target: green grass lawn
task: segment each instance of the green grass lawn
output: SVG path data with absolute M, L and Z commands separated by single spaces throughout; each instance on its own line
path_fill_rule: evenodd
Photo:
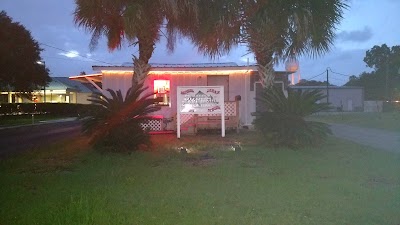
M 138 152 L 131 154 L 113 154 L 88 151 L 84 141 L 56 144 L 45 149 L 6 159 L 0 160 L 0 225 L 65 224 L 155 224 L 187 225 L 224 224 L 230 225 L 273 224 L 281 225 L 342 224 L 360 225 L 377 224 L 400 225 L 400 155 L 392 153 L 374 150 L 344 141 L 330 138 L 323 147 L 297 150 L 266 148 L 259 144 L 253 132 L 248 134 L 231 135 L 226 139 L 210 136 L 191 136 L 176 140 L 175 136 L 153 136 L 156 141 L 152 151 Z M 240 140 L 244 149 L 240 152 L 230 151 L 230 144 Z M 181 146 L 189 149 L 190 154 L 180 154 L 175 150 Z
M 341 113 L 326 115 L 327 114 L 319 115 L 314 115 L 308 118 L 312 120 L 330 123 L 338 123 L 358 126 L 363 127 L 383 129 L 386 130 L 400 132 L 400 112 L 392 112 L 388 113 Z
M 32 116 L 31 114 L 27 115 L 22 115 L 4 116 L 0 116 L 0 127 L 24 125 L 40 123 L 44 121 L 46 121 L 64 118 L 64 117 L 59 116 L 47 115 L 36 115 Z

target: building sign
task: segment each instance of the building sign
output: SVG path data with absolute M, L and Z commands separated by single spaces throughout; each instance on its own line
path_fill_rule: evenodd
M 177 94 L 178 96 L 179 112 L 183 113 L 196 114 L 221 114 L 222 110 L 221 104 L 223 104 L 223 91 L 220 86 L 211 87 L 180 87 Z
M 180 139 L 180 114 L 221 114 L 221 121 L 222 135 L 224 138 L 225 134 L 224 95 L 224 86 L 178 86 L 177 89 L 177 129 L 177 134 Z

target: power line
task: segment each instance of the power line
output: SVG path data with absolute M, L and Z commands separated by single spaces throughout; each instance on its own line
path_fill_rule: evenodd
M 110 63 L 95 59 L 84 56 L 83 56 L 78 53 L 79 54 L 75 54 L 78 56 L 83 58 L 90 59 L 90 60 L 99 62 L 110 65 L 114 66 L 115 64 Z M 55 49 L 68 53 L 71 52 L 57 47 L 56 47 L 43 43 L 39 43 L 39 44 Z
M 322 75 L 326 73 L 325 72 L 324 70 L 323 72 L 310 78 L 306 78 L 309 80 L 313 80 L 312 79 Z
M 44 58 L 55 59 L 60 60 L 73 61 L 88 62 L 93 62 L 93 60 L 81 60 L 77 59 L 65 58 L 57 57 L 47 56 L 43 56 Z
M 329 68 L 330 71 L 335 74 L 343 76 L 349 77 L 352 75 L 348 75 L 337 72 L 331 70 L 333 69 Z

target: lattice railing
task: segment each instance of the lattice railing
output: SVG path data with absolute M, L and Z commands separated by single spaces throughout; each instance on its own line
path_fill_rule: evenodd
M 142 129 L 152 131 L 161 131 L 162 129 L 162 119 L 156 118 L 151 118 L 147 119 L 143 122 L 141 124 Z
M 225 116 L 235 116 L 237 115 L 236 108 L 236 103 L 235 101 L 231 101 L 229 102 L 224 102 L 225 110 Z M 199 114 L 199 116 L 218 116 L 221 114 Z
M 189 114 L 181 114 L 180 117 L 181 115 L 180 121 L 181 125 L 186 123 L 195 117 L 193 116 L 195 115 Z

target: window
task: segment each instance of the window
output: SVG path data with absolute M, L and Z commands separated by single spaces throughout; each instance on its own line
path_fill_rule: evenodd
M 170 81 L 168 80 L 154 80 L 154 93 L 155 91 L 154 99 L 155 97 L 158 101 L 158 105 L 163 105 L 165 106 L 170 105 Z

